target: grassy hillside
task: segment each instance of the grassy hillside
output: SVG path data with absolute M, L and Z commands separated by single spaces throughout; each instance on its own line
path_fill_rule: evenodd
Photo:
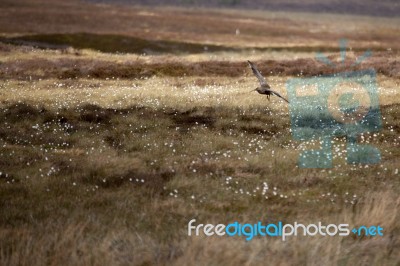
M 399 30 L 397 18 L 386 18 L 257 11 L 135 7 L 72 1 L 21 1 L 0 3 L 0 32 L 0 242 L 0 265 L 263 265 L 267 262 L 273 265 L 395 265 L 399 262 L 400 158 L 400 95 Z M 378 132 L 361 134 L 357 139 L 360 143 L 374 145 L 381 153 L 381 162 L 370 165 L 346 164 L 346 137 L 333 138 L 333 169 L 305 169 L 297 167 L 300 151 L 318 147 L 318 141 L 297 141 L 293 138 L 288 105 L 275 96 L 269 100 L 253 91 L 258 84 L 245 60 L 253 60 L 275 90 L 287 97 L 287 81 L 293 78 L 304 78 L 352 70 L 375 69 L 383 128 Z M 256 237 L 247 243 L 243 237 L 187 236 L 187 224 L 193 218 L 199 223 L 263 222 L 304 223 L 347 223 L 354 227 L 378 225 L 384 228 L 384 235 L 380 237 L 350 235 L 346 237 L 298 236 L 285 241 L 272 237 Z M 342 64 L 338 44 L 341 38 L 348 38 L 347 58 Z M 315 60 L 318 50 L 339 66 L 334 69 Z M 368 48 L 373 54 L 358 66 L 351 66 Z M 344 83 L 338 86 L 343 90 L 351 85 Z

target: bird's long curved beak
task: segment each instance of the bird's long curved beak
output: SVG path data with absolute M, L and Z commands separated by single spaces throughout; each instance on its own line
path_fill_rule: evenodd
M 257 91 L 256 90 L 258 89 L 254 89 L 249 92 Z

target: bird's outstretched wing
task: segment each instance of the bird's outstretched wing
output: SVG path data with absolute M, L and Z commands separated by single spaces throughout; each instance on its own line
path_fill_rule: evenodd
M 254 74 L 258 79 L 261 85 L 267 85 L 268 87 L 268 84 L 267 84 L 265 79 L 261 74 L 254 64 L 250 61 L 248 59 L 248 62 Z
M 272 93 L 277 96 L 279 97 L 288 103 L 289 103 L 289 101 L 283 97 L 278 93 L 272 90 L 270 90 L 271 92 Z

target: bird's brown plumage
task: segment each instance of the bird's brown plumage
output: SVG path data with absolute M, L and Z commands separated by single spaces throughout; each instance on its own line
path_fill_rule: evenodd
M 260 86 L 255 89 L 258 93 L 267 95 L 268 100 L 270 96 L 271 95 L 275 95 L 279 97 L 288 103 L 290 102 L 275 91 L 271 90 L 269 85 L 259 71 L 255 65 L 250 61 L 248 61 L 249 64 L 254 74 L 257 78 L 259 80 Z

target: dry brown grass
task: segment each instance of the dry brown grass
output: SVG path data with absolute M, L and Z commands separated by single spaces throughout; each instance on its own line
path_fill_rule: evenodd
M 189 238 L 185 237 L 185 228 L 177 229 L 180 237 L 164 242 L 160 242 L 157 236 L 152 235 L 151 231 L 143 231 L 138 228 L 118 223 L 119 217 L 105 226 L 94 219 L 79 217 L 72 213 L 67 220 L 53 220 L 34 229 L 12 229 L 1 231 L 1 241 L 2 255 L 0 260 L 3 265 L 42 265 L 43 263 L 53 265 L 124 265 L 171 264 L 176 265 L 189 264 L 215 265 L 228 264 L 264 265 L 266 260 L 273 265 L 291 265 L 295 264 L 320 265 L 354 264 L 359 265 L 391 265 L 399 259 L 396 252 L 400 244 L 395 234 L 388 234 L 378 239 L 369 238 L 357 239 L 350 237 L 345 238 L 303 237 L 292 238 L 284 242 L 278 239 L 271 239 L 259 238 L 247 243 L 241 239 L 234 238 L 230 239 L 213 237 L 206 238 L 202 236 Z M 398 212 L 391 213 L 399 208 L 399 196 L 388 193 L 370 193 L 359 204 L 359 208 L 345 208 L 336 215 L 329 214 L 324 218 L 331 222 L 340 223 L 346 220 L 350 220 L 356 224 L 370 225 L 381 224 L 388 232 L 398 232 Z M 159 208 L 181 208 L 185 206 L 184 202 L 176 203 L 166 199 L 160 207 L 157 199 L 149 205 L 155 211 Z M 394 214 L 388 219 L 383 217 L 388 213 Z M 297 220 L 308 215 L 300 214 Z M 218 219 L 218 215 L 214 215 L 212 219 Z M 77 225 L 76 220 L 82 221 Z M 163 222 L 162 227 L 167 225 Z
M 271 265 L 342 265 L 390 265 L 394 262 L 390 258 L 394 255 L 395 249 L 400 246 L 399 240 L 393 235 L 389 235 L 381 239 L 365 239 L 356 241 L 350 237 L 343 239 L 338 238 L 310 237 L 299 237 L 283 242 L 279 239 L 258 239 L 250 244 L 238 239 L 228 239 L 200 237 L 189 239 L 183 251 L 183 256 L 178 259 L 176 265 L 187 264 L 193 265 L 200 261 L 206 265 L 219 265 L 224 264 L 228 261 L 233 264 L 252 265 L 265 265 L 266 260 Z M 355 212 L 349 209 L 344 209 L 341 214 L 325 218 L 340 224 L 343 220 L 351 220 L 356 223 L 363 224 L 385 224 L 385 228 L 396 231 L 399 229 L 396 220 L 398 212 L 389 219 L 382 218 L 386 213 L 399 207 L 399 199 L 397 195 L 370 193 L 361 207 Z M 297 221 L 303 216 L 300 214 Z
M 27 33 L 40 34 L 67 33 L 85 33 L 111 34 L 131 36 L 153 40 L 169 40 L 208 44 L 222 44 L 230 46 L 271 47 L 288 47 L 299 46 L 316 47 L 321 46 L 333 48 L 337 47 L 337 40 L 341 38 L 351 39 L 357 42 L 353 47 L 374 49 L 378 48 L 399 50 L 399 37 L 398 18 L 387 18 L 355 16 L 281 12 L 265 12 L 232 10 L 224 11 L 201 9 L 158 8 L 154 7 L 124 6 L 100 4 L 94 5 L 90 3 L 76 0 L 67 2 L 63 1 L 36 0 L 32 1 L 23 0 L 15 1 L 6 0 L 0 7 L 3 15 L 0 19 L 0 32 L 8 36 L 23 35 Z M 236 29 L 240 29 L 241 35 L 235 35 Z
M 52 58 L 45 54 L 41 57 L 27 58 L 19 60 L 8 60 L 0 64 L 0 74 L 2 78 L 11 79 L 21 79 L 25 80 L 51 78 L 67 79 L 84 78 L 108 79 L 112 78 L 133 79 L 145 78 L 155 76 L 171 77 L 192 76 L 207 77 L 209 78 L 221 76 L 234 77 L 239 77 L 247 74 L 247 64 L 245 60 L 240 62 L 224 61 L 209 61 L 193 62 L 182 60 L 173 59 L 167 60 L 155 60 L 151 62 L 147 62 L 140 58 L 132 59 L 116 62 L 111 58 L 105 59 L 94 59 L 92 54 L 86 56 L 82 55 L 65 57 L 54 56 Z M 331 74 L 336 72 L 357 70 L 371 68 L 375 69 L 378 74 L 382 74 L 389 77 L 400 78 L 400 65 L 397 54 L 392 52 L 378 52 L 371 58 L 356 66 L 351 66 L 354 62 L 356 57 L 353 53 L 347 63 L 343 64 L 336 62 L 337 58 L 330 57 L 339 66 L 334 69 L 317 61 L 316 59 L 307 58 L 291 60 L 259 60 L 256 62 L 262 72 L 272 75 L 295 76 L 314 76 Z
M 233 50 L 171 55 L 107 54 L 91 50 L 73 48 L 45 50 L 30 47 L 0 44 L 0 260 L 0 265 L 236 265 L 262 265 L 267 263 L 278 265 L 396 265 L 400 261 L 399 218 L 400 201 L 399 164 L 400 127 L 398 116 L 400 111 L 397 19 L 260 12 L 194 10 L 109 6 L 77 2 L 36 1 L 1 2 L 0 31 L 4 37 L 59 33 L 60 34 L 85 32 L 103 37 L 108 34 L 155 40 L 182 41 L 197 44 L 221 44 Z M 337 71 L 348 70 L 348 65 L 367 48 L 374 49 L 373 56 L 355 69 L 375 68 L 383 121 L 382 129 L 377 134 L 366 134 L 358 140 L 378 147 L 382 156 L 380 164 L 367 166 L 345 164 L 345 138 L 334 139 L 334 167 L 330 169 L 300 169 L 297 165 L 299 152 L 308 147 L 316 147 L 317 143 L 302 143 L 292 140 L 288 106 L 274 96 L 270 102 L 253 91 L 257 82 L 245 62 L 248 58 L 255 61 L 274 89 L 286 96 L 286 82 L 289 78 L 333 73 L 313 59 L 316 46 L 328 52 L 328 56 L 337 63 L 339 57 L 332 53 L 339 37 L 352 37 L 350 59 Z M 202 223 L 258 222 L 347 223 L 351 226 L 379 225 L 384 228 L 384 237 L 293 237 L 284 242 L 279 239 L 258 237 L 247 243 L 243 238 L 187 237 L 187 223 L 193 218 Z M 264 181 L 270 186 L 265 195 L 261 193 Z M 233 35 L 236 28 L 240 28 L 241 35 Z
M 275 264 L 359 264 L 361 254 L 368 253 L 361 263 L 388 265 L 400 259 L 394 251 L 398 246 L 398 172 L 398 131 L 396 116 L 399 110 L 398 104 L 387 106 L 381 110 L 387 123 L 381 133 L 367 140 L 381 148 L 383 156 L 382 164 L 365 168 L 337 165 L 330 171 L 300 169 L 296 167 L 299 144 L 290 139 L 288 115 L 277 121 L 267 114 L 278 113 L 278 105 L 267 107 L 262 99 L 258 98 L 249 105 L 239 105 L 229 97 L 218 107 L 211 100 L 196 99 L 196 88 L 180 93 L 181 103 L 177 102 L 172 91 L 158 104 L 154 105 L 144 99 L 153 99 L 152 90 L 143 89 L 141 99 L 134 98 L 129 102 L 143 105 L 119 108 L 64 102 L 68 107 L 53 106 L 55 95 L 65 89 L 51 86 L 52 82 L 45 81 L 35 85 L 36 91 L 26 87 L 21 94 L 32 92 L 40 101 L 27 95 L 30 105 L 9 103 L 0 110 L 1 119 L 10 126 L 1 129 L 2 176 L 0 186 L 2 193 L 2 235 L 0 243 L 2 264 L 13 265 L 67 264 L 76 265 L 96 264 L 129 265 L 158 264 L 190 264 L 196 261 L 206 264 L 218 265 L 222 263 L 260 265 L 267 259 Z M 192 218 L 208 223 L 251 222 L 259 220 L 293 222 L 346 222 L 352 225 L 380 225 L 385 228 L 385 236 L 381 238 L 293 238 L 284 243 L 277 239 L 255 239 L 248 243 L 243 239 L 186 237 L 186 224 Z M 270 187 L 267 200 L 255 189 L 267 181 Z M 68 93 L 80 93 L 80 88 L 71 88 L 83 82 L 78 80 L 69 85 Z M 43 85 L 52 93 L 48 97 L 39 92 Z M 104 93 L 99 88 L 91 91 L 99 96 Z M 82 93 L 79 97 L 82 103 L 89 102 Z M 227 176 L 233 177 L 234 182 L 226 184 Z M 103 104 L 114 102 L 109 96 Z M 273 187 L 277 187 L 277 197 L 273 193 Z M 153 82 L 167 82 L 162 79 Z

